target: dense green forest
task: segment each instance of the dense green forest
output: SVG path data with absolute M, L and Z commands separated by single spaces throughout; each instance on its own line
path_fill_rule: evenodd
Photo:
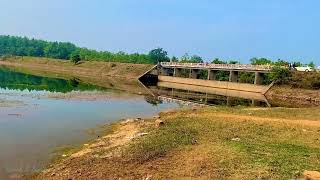
M 107 51 L 98 51 L 85 48 L 78 47 L 70 42 L 51 42 L 42 40 L 32 39 L 26 37 L 8 36 L 4 35 L 0 35 L 0 56 L 12 55 L 17 56 L 22 56 L 45 57 L 57 59 L 63 59 L 68 60 L 70 59 L 76 61 L 80 60 L 91 61 L 102 61 L 119 62 L 147 64 L 155 64 L 159 62 L 171 61 L 174 62 L 184 62 L 199 63 L 204 62 L 200 56 L 196 55 L 189 56 L 188 54 L 184 54 L 182 57 L 178 58 L 174 56 L 169 59 L 167 51 L 161 48 L 152 49 L 148 54 L 136 53 L 129 54 L 121 51 L 116 53 L 111 52 Z M 288 64 L 288 61 L 282 60 L 273 61 L 265 58 L 252 58 L 251 61 L 252 64 L 259 64 L 282 65 Z M 236 60 L 221 61 L 222 60 L 215 58 L 212 63 L 224 64 L 226 63 L 235 64 L 240 62 Z M 303 65 L 298 61 L 294 63 L 298 66 Z M 310 62 L 309 66 L 315 67 L 314 63 Z
M 128 63 L 140 63 L 155 64 L 160 61 L 170 61 L 166 51 L 161 48 L 151 50 L 148 54 L 144 54 L 136 53 L 130 54 L 123 52 L 114 53 L 106 51 L 100 51 L 92 50 L 85 48 L 81 48 L 71 43 L 67 42 L 50 42 L 42 40 L 31 39 L 24 37 L 8 36 L 0 35 L 0 56 L 12 55 L 19 56 L 47 57 L 49 58 L 62 59 L 68 60 L 75 56 L 79 55 L 81 60 L 92 61 L 92 60 L 97 61 L 125 62 Z

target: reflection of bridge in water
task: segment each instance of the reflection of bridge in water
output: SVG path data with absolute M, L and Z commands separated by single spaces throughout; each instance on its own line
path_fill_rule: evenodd
M 264 95 L 258 93 L 246 92 L 232 90 L 204 87 L 166 82 L 158 82 L 156 86 L 149 86 L 149 90 L 151 91 L 154 96 L 158 97 L 158 100 L 171 102 L 174 101 L 186 105 L 223 105 L 234 106 L 239 105 L 252 106 L 250 105 L 257 106 L 270 106 L 270 105 Z

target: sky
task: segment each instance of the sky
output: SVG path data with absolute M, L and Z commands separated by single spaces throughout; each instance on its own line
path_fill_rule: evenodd
M 181 56 L 186 53 L 190 55 L 198 55 L 209 61 L 215 58 L 230 60 L 237 60 L 243 63 L 247 63 L 251 57 L 264 57 L 276 60 L 283 59 L 294 61 L 299 60 L 306 63 L 313 61 L 320 66 L 320 10 L 320 0 L 156 0 L 48 0 L 0 0 L 0 35 L 15 35 L 54 41 L 65 41 L 72 42 L 79 46 L 99 50 L 105 50 L 113 52 L 124 51 L 130 53 L 135 52 L 146 53 L 150 50 L 159 47 L 163 48 L 172 56 Z

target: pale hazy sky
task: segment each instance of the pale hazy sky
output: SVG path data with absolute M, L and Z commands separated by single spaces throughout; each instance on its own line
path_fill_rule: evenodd
M 148 52 L 151 48 L 162 47 L 171 55 L 180 56 L 186 53 L 199 55 L 208 60 L 218 57 L 224 59 L 234 59 L 246 62 L 252 57 L 263 57 L 278 59 L 302 60 L 306 62 L 313 61 L 320 65 L 320 0 L 314 0 L 176 0 L 39 0 L 0 0 L 0 34 L 25 36 L 56 41 L 69 41 L 83 47 L 100 50 L 134 52 Z

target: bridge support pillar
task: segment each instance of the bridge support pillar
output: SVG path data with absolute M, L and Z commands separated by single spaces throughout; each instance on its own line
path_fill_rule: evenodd
M 257 85 L 262 85 L 263 83 L 263 74 L 259 72 L 255 72 L 255 79 L 254 84 Z
M 196 69 L 190 69 L 190 73 L 189 78 L 196 79 L 197 79 L 198 71 L 200 70 Z
M 231 82 L 237 82 L 238 80 L 238 73 L 239 75 L 238 71 L 230 71 L 229 80 Z
M 176 77 L 181 77 L 182 75 L 182 69 L 176 68 L 174 68 L 174 72 L 173 76 Z
M 210 70 L 209 68 L 208 73 L 208 78 L 206 79 L 211 80 L 216 80 L 216 75 L 217 71 L 215 70 Z

